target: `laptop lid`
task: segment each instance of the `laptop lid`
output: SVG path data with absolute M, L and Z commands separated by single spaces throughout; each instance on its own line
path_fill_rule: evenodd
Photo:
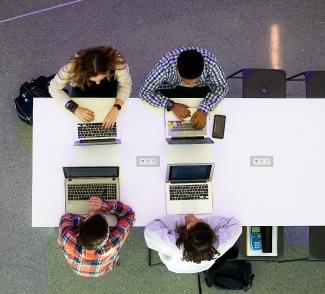
M 204 182 L 211 181 L 213 173 L 214 166 L 213 162 L 208 164 L 171 164 L 167 166 L 167 175 L 166 182 L 171 183 L 187 183 Z
M 95 178 L 119 177 L 119 167 L 117 166 L 98 166 L 94 167 L 63 167 L 63 169 L 64 175 L 66 179 L 78 178 L 82 178 L 97 177 Z

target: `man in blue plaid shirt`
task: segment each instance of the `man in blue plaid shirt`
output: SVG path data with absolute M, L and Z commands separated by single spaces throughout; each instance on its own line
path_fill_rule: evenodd
M 192 115 L 191 120 L 194 128 L 201 129 L 205 126 L 207 114 L 215 108 L 225 96 L 228 90 L 227 82 L 224 74 L 215 56 L 206 49 L 197 47 L 180 47 L 169 52 L 158 61 L 154 68 L 149 74 L 145 80 L 139 95 L 141 99 L 156 107 L 163 107 L 168 111 L 172 111 L 181 121 L 190 116 L 190 112 L 187 105 L 179 103 L 175 103 L 169 98 L 203 98 L 196 112 Z

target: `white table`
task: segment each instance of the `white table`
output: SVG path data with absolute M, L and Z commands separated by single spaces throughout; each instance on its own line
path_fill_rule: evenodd
M 227 116 L 225 135 L 223 140 L 215 139 L 215 144 L 207 145 L 168 145 L 164 137 L 164 117 L 162 109 L 152 107 L 139 99 L 131 98 L 123 108 L 119 118 L 122 145 L 73 147 L 76 134 L 77 118 L 52 99 L 36 98 L 34 102 L 32 227 L 51 227 L 58 226 L 59 219 L 64 212 L 64 179 L 62 166 L 81 166 L 114 165 L 120 166 L 120 180 L 121 200 L 131 206 L 136 212 L 136 226 L 143 226 L 156 217 L 166 215 L 165 184 L 167 163 L 184 163 L 215 162 L 215 167 L 213 179 L 214 213 L 227 216 L 235 216 L 245 225 L 325 225 L 325 99 L 257 99 L 227 98 L 213 111 Z M 76 99 L 79 104 L 95 111 L 95 120 L 102 121 L 113 99 L 83 99 Z M 136 155 L 160 155 L 160 167 L 136 167 Z M 274 159 L 274 167 L 250 167 L 250 155 L 272 155 Z M 184 101 L 190 106 L 198 106 L 200 99 L 175 99 Z

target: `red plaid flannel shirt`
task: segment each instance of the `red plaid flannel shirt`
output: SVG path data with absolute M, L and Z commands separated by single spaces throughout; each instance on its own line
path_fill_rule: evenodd
M 128 206 L 119 201 L 111 200 L 102 202 L 101 212 L 108 212 L 117 216 L 118 222 L 115 227 L 110 227 L 108 242 L 95 250 L 89 250 L 79 244 L 77 236 L 78 236 L 79 228 L 80 223 L 84 221 L 85 217 L 73 214 L 66 214 L 61 217 L 59 229 L 59 243 L 63 248 L 65 257 L 68 263 L 78 275 L 85 277 L 98 277 L 112 270 L 117 263 L 119 256 L 119 251 L 127 237 L 135 220 L 135 215 L 132 209 Z

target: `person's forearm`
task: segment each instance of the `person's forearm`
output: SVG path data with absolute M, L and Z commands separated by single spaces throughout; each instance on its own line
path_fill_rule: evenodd
M 140 90 L 139 97 L 142 101 L 143 100 L 156 107 L 161 107 L 166 108 L 169 99 L 164 96 L 160 93 L 159 94 L 159 90 L 163 82 L 166 81 L 166 70 L 163 65 L 163 63 L 159 61 L 153 70 L 149 73 L 144 82 L 143 85 Z
M 69 72 L 71 69 L 71 65 L 68 64 L 63 66 L 50 82 L 48 89 L 51 96 L 55 99 L 56 99 L 64 104 L 71 99 L 69 95 L 63 90 L 70 82 L 71 78 L 71 74 Z
M 132 85 L 132 80 L 130 75 L 128 66 L 126 66 L 126 68 L 119 70 L 117 70 L 115 71 L 118 83 L 118 87 L 116 99 L 123 100 L 121 101 L 126 101 L 129 97 L 131 93 Z
M 213 111 L 215 108 L 222 100 L 225 96 L 228 90 L 228 86 L 226 84 L 225 88 L 224 86 L 219 86 L 217 90 L 213 92 L 208 93 L 208 94 L 201 102 L 198 108 L 198 110 L 207 114 L 211 111 Z
M 55 85 L 54 84 L 53 79 L 50 84 L 48 89 L 51 96 L 53 98 L 60 102 L 60 103 L 64 105 L 71 99 L 69 95 L 64 91 Z
M 59 231 L 60 241 L 63 246 L 65 234 L 66 235 L 69 234 L 69 235 L 73 235 L 74 233 L 78 228 L 80 224 L 80 217 L 79 215 L 71 214 L 64 214 L 61 218 L 59 226 Z M 78 220 L 75 219 L 78 218 Z
M 125 102 L 125 101 L 121 99 L 116 98 L 115 101 L 114 105 L 115 104 L 119 104 L 121 107 Z
M 117 218 L 129 218 L 134 219 L 135 214 L 131 208 L 127 205 L 119 201 L 115 200 L 110 200 L 106 201 L 103 201 L 102 204 L 100 211 L 104 212 L 108 212 L 112 214 L 117 216 Z
M 168 102 L 170 99 L 166 97 L 159 93 L 151 93 L 146 95 L 140 96 L 140 99 L 145 101 L 149 103 L 151 105 L 155 107 L 161 107 L 165 109 L 166 109 Z

